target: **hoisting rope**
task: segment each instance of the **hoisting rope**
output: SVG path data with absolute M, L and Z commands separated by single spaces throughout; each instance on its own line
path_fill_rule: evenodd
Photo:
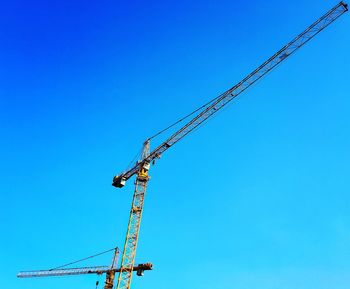
M 199 111 L 205 108 L 223 95 L 221 93 L 220 95 L 212 99 L 206 103 L 194 110 L 190 113 L 179 119 L 175 122 L 167 127 L 161 130 L 147 139 L 148 140 L 150 140 L 156 137 L 173 127 L 180 123 L 194 114 Z M 141 153 L 142 153 L 142 149 L 141 149 L 130 162 L 125 171 L 131 168 L 134 164 L 136 160 L 140 159 Z
M 156 137 L 173 127 L 186 119 L 195 113 L 202 109 L 203 109 L 220 97 L 222 95 L 219 95 L 219 96 L 211 100 L 200 107 L 199 107 L 190 113 L 186 115 L 167 127 L 161 130 L 152 136 L 147 139 L 148 140 L 150 140 Z M 135 162 L 135 161 L 140 159 L 142 153 L 142 149 L 141 149 L 130 162 L 126 168 L 125 171 L 129 169 L 134 166 Z
M 139 150 L 139 151 L 130 162 L 127 167 L 127 169 L 128 169 L 135 165 L 135 162 L 140 159 L 142 153 L 142 149 Z
M 117 249 L 117 247 L 110 249 L 106 251 L 92 255 L 88 257 L 75 261 L 59 266 L 48 270 L 49 271 L 50 271 L 58 269 L 80 262 L 96 257 L 107 253 L 113 251 Z
M 198 112 L 198 111 L 203 109 L 212 103 L 220 97 L 222 96 L 220 95 L 216 97 L 215 98 L 210 100 L 210 101 L 199 107 L 190 113 L 181 118 L 172 124 L 148 138 L 148 140 L 150 140 L 156 137 L 166 131 L 173 127 L 179 123 L 183 121 L 194 114 L 194 113 Z

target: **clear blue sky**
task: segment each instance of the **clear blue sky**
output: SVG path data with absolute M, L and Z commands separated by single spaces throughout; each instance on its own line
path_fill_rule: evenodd
M 298 33 L 338 2 L 334 1 L 82 1 L 23 1 L 13 0 L 0 3 L 0 145 L 1 205 L 0 272 L 2 288 L 31 289 L 94 288 L 95 276 L 80 276 L 40 279 L 16 279 L 19 270 L 47 269 L 123 244 L 132 196 L 132 181 L 120 191 L 111 186 L 112 176 L 126 167 L 147 137 L 233 85 Z M 137 262 L 153 262 L 155 270 L 140 278 L 134 277 L 133 288 L 154 289 L 309 289 L 350 288 L 350 114 L 349 79 L 350 15 L 344 15 L 271 74 L 249 90 L 206 125 L 170 149 L 152 169 L 141 230 Z M 111 254 L 81 265 L 110 264 Z

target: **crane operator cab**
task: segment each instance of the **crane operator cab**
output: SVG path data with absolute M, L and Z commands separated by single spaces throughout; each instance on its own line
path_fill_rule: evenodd
M 150 162 L 146 161 L 144 161 L 139 172 L 138 171 L 137 179 L 142 182 L 146 182 L 148 181 L 150 177 L 148 175 L 148 171 L 150 168 Z

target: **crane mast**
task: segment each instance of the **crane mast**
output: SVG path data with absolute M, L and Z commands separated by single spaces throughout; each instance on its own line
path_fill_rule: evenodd
M 118 278 L 117 289 L 126 288 L 130 288 L 131 281 L 132 277 L 132 270 L 136 254 L 137 245 L 142 214 L 143 210 L 144 201 L 147 185 L 149 179 L 148 172 L 150 165 L 151 164 L 144 161 L 138 172 L 135 182 L 135 188 L 129 220 L 126 238 L 125 242 L 124 247 L 121 265 L 121 270 Z M 146 159 L 149 155 L 150 147 L 150 142 L 147 140 L 144 144 L 142 155 L 142 159 Z
M 223 93 L 216 98 L 206 107 L 186 124 L 172 135 L 164 142 L 150 153 L 150 139 L 146 141 L 143 148 L 142 158 L 138 161 L 134 167 L 114 177 L 112 185 L 119 188 L 123 187 L 128 179 L 136 174 L 135 186 L 134 193 L 125 243 L 123 253 L 121 268 L 118 279 L 117 289 L 129 289 L 131 284 L 133 263 L 135 259 L 138 239 L 146 189 L 149 180 L 148 171 L 153 160 L 157 159 L 168 149 L 188 134 L 229 103 L 236 97 L 278 65 L 309 41 L 348 10 L 347 6 L 344 2 L 340 2 L 307 28 L 258 67 L 234 86 Z

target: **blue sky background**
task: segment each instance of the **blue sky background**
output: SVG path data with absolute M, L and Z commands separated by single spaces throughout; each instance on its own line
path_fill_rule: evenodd
M 2 1 L 0 8 L 0 143 L 1 207 L 0 272 L 2 287 L 31 289 L 94 288 L 97 278 L 103 283 L 103 277 L 79 276 L 39 279 L 16 279 L 19 270 L 47 269 L 123 244 L 133 189 L 131 180 L 121 191 L 111 187 L 112 177 L 127 166 L 146 138 L 233 85 L 334 5 L 336 1 L 97 1 L 14 1 Z M 133 288 L 202 289 L 214 288 L 257 289 L 341 289 L 350 287 L 350 181 L 349 177 L 350 147 L 349 85 L 350 15 L 344 15 L 262 81 L 247 91 L 204 126 L 165 153 L 152 170 L 142 223 L 137 262 L 153 262 L 155 270 L 133 280 Z M 112 256 L 106 255 L 81 265 L 109 264 Z

